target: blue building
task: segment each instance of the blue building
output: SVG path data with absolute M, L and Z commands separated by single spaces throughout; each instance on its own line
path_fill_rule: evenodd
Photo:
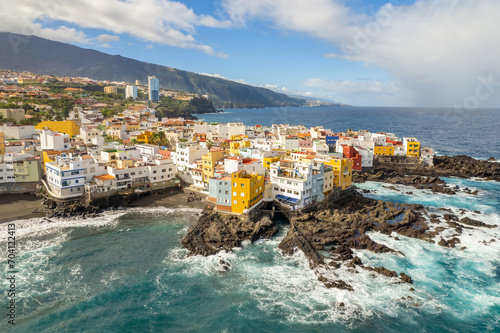
M 220 179 L 213 178 L 209 179 L 209 195 L 208 200 L 212 202 L 216 203 L 216 209 L 223 210 L 231 212 L 232 211 L 231 204 L 231 177 L 224 177 Z
M 148 86 L 149 100 L 153 102 L 158 102 L 160 98 L 159 97 L 159 80 L 154 76 L 148 76 Z
M 335 147 L 337 140 L 338 142 L 339 136 L 329 135 L 328 135 L 326 137 L 326 144 L 330 147 Z

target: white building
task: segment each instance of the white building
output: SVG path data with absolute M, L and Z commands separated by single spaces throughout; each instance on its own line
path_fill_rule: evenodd
M 78 156 L 74 159 L 77 161 L 81 161 L 84 170 L 83 173 L 85 177 L 85 181 L 88 183 L 92 181 L 95 176 L 99 176 L 107 174 L 107 170 L 104 164 L 99 164 L 99 163 L 93 156 L 89 155 L 80 155 L 82 156 Z
M 6 140 L 13 139 L 17 140 L 32 139 L 35 134 L 35 127 L 32 125 L 12 125 L 10 126 L 6 124 L 5 124 L 1 126 L 0 127 L 0 132 L 4 132 L 4 139 Z
M 241 135 L 239 136 L 244 136 L 245 134 L 245 125 L 241 122 L 237 123 L 217 124 L 217 132 L 219 136 L 220 139 L 231 139 L 232 136 Z
M 207 154 L 207 148 L 202 147 L 195 143 L 176 143 L 176 155 L 175 153 L 176 160 L 173 161 L 177 166 L 177 170 L 183 171 L 188 170 L 195 167 L 195 161 L 201 159 L 203 155 Z
M 5 159 L 5 155 L 0 155 L 0 184 L 7 183 L 15 183 L 15 178 L 13 166 L 13 162 L 12 160 L 6 161 Z
M 83 161 L 77 161 L 70 155 L 62 155 L 56 157 L 56 161 L 52 162 L 45 162 L 46 170 L 46 176 L 50 191 L 56 198 L 66 198 L 77 197 L 83 195 L 84 191 L 85 177 L 84 172 Z
M 304 163 L 287 160 L 283 160 L 270 165 L 270 174 L 272 189 L 272 196 L 277 200 L 284 204 L 296 209 L 302 208 L 313 202 L 324 200 L 323 188 L 324 182 L 324 164 L 319 162 Z
M 86 145 L 95 145 L 101 147 L 102 147 L 105 141 L 101 134 L 101 131 L 96 128 L 81 128 L 80 131 L 80 136 Z
M 374 154 L 373 150 L 360 146 L 355 146 L 354 148 L 358 151 L 361 156 L 361 167 L 371 167 L 373 166 L 373 162 Z
M 69 150 L 71 147 L 69 141 L 70 136 L 67 134 L 63 134 L 58 132 L 54 132 L 50 130 L 46 130 L 44 129 L 40 135 L 40 139 L 41 149 L 44 150 L 62 151 Z
M 190 170 L 197 168 L 195 161 L 197 160 L 201 160 L 203 155 L 207 154 L 208 150 L 206 147 L 199 146 L 197 143 L 179 143 L 179 141 L 176 145 L 176 152 L 172 157 L 176 166 L 177 170 L 179 174 L 185 181 L 189 183 L 194 183 L 191 174 Z
M 138 89 L 137 91 L 137 86 L 133 85 L 127 85 L 125 91 L 125 98 L 129 98 L 130 97 L 134 99 L 134 101 L 137 97 L 137 95 Z
M 295 136 L 286 136 L 281 138 L 283 138 L 282 144 L 283 143 L 285 146 L 285 150 L 288 151 L 295 150 L 299 150 L 299 138 Z
M 159 147 L 158 145 L 146 144 L 138 144 L 135 146 L 138 151 L 139 151 L 141 156 L 154 156 L 159 154 Z

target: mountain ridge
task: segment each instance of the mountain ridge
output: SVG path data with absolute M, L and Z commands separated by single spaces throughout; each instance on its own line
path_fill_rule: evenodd
M 63 76 L 86 77 L 98 80 L 133 82 L 138 79 L 145 83 L 148 75 L 155 75 L 159 80 L 162 88 L 196 93 L 209 96 L 216 107 L 238 107 L 243 108 L 291 106 L 307 106 L 307 101 L 301 98 L 293 97 L 264 88 L 244 84 L 229 80 L 186 71 L 166 66 L 141 61 L 119 55 L 112 55 L 95 50 L 80 47 L 35 36 L 28 36 L 4 32 L 0 32 L 0 68 L 9 70 L 22 71 L 27 71 L 39 74 Z

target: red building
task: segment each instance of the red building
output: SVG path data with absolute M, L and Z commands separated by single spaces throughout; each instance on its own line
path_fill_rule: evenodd
M 352 169 L 354 170 L 361 171 L 362 169 L 361 163 L 362 157 L 360 153 L 352 146 L 344 145 L 342 145 L 344 158 L 347 158 L 353 161 L 353 164 Z

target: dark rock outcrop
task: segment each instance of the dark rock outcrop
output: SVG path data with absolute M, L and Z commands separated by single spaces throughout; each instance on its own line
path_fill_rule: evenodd
M 459 223 L 477 227 L 494 228 L 496 228 L 496 226 L 494 225 L 487 224 L 483 222 L 469 218 L 470 217 L 465 217 L 461 219 L 460 219 Z
M 278 232 L 274 222 L 267 216 L 262 216 L 258 218 L 251 218 L 244 216 L 237 216 L 214 213 L 204 213 L 195 225 L 189 228 L 187 234 L 182 241 L 183 246 L 189 250 L 190 254 L 195 255 L 203 255 L 205 256 L 212 255 L 224 250 L 229 252 L 232 248 L 240 246 L 242 241 L 247 239 L 253 242 L 261 237 L 265 238 L 269 238 Z

